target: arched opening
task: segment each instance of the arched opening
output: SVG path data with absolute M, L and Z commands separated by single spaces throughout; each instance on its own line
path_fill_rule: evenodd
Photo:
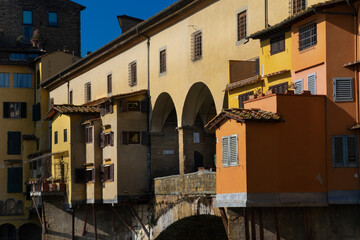
M 151 131 L 152 175 L 154 178 L 159 177 L 179 174 L 179 165 L 178 136 L 177 125 L 178 127 L 177 119 L 177 115 L 174 103 L 172 99 L 168 93 L 162 93 L 156 100 L 152 114 Z
M 2 224 L 4 225 L 0 225 L 0 240 L 15 240 L 16 238 L 16 227 L 11 224 Z
M 200 168 L 199 167 L 207 169 L 215 169 L 214 156 L 216 152 L 215 146 L 216 142 L 215 133 L 213 130 L 209 131 L 203 126 L 214 117 L 216 116 L 216 109 L 213 97 L 208 87 L 202 83 L 195 83 L 190 89 L 185 100 L 182 117 L 182 128 L 184 160 L 184 173 L 196 171 Z M 201 162 L 204 166 L 198 166 Z
M 37 240 L 41 239 L 42 231 L 41 227 L 37 225 L 32 223 L 28 223 L 21 226 L 20 225 L 19 232 L 19 240 Z
M 170 239 L 175 240 L 194 240 L 192 239 L 201 240 L 209 240 L 207 239 L 216 240 L 226 240 L 227 238 L 223 223 L 220 217 L 209 215 L 201 215 L 197 216 L 194 216 L 182 219 L 174 223 L 164 230 L 155 240 L 166 240 Z

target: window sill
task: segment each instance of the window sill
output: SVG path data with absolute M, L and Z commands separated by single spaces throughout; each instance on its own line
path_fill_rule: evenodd
M 236 46 L 242 45 L 248 42 L 249 40 L 245 38 L 242 39 L 237 41 L 236 42 Z
M 192 59 L 192 62 L 195 63 L 202 60 L 202 55 L 201 57 L 194 59 Z
M 159 78 L 167 75 L 167 71 L 159 73 Z

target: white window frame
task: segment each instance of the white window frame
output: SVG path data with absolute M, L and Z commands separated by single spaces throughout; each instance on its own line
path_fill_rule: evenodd
M 239 164 L 238 144 L 238 136 L 236 133 L 235 135 L 223 136 L 222 139 L 222 148 L 221 146 L 222 152 L 222 157 L 224 156 L 224 152 L 223 154 L 224 148 L 223 150 L 224 139 L 228 139 L 228 145 L 227 154 L 228 158 L 225 162 L 223 158 L 222 161 L 222 165 L 223 167 L 227 167 L 238 166 Z M 230 140 L 232 137 L 236 137 L 236 156 L 236 163 L 231 163 L 231 149 Z
M 295 80 L 294 83 L 294 93 L 297 94 L 301 94 L 303 91 L 303 87 L 304 89 L 303 84 L 303 79 L 297 79 L 299 80 Z M 301 88 L 300 93 L 295 87 L 297 82 L 298 83 L 301 82 Z
M 314 92 L 311 92 L 312 95 L 316 95 L 317 93 L 317 87 L 316 89 L 317 83 L 317 77 L 316 73 L 312 73 L 312 74 L 307 75 L 307 78 L 308 90 L 311 91 L 309 86 L 310 86 L 309 78 L 313 76 L 314 76 Z
M 353 91 L 353 78 L 349 77 L 347 78 L 334 78 L 333 81 L 333 97 L 335 102 L 347 102 L 352 101 L 354 100 Z M 340 80 L 350 80 L 350 87 L 351 89 L 349 98 L 347 98 L 339 99 L 336 95 L 337 81 Z

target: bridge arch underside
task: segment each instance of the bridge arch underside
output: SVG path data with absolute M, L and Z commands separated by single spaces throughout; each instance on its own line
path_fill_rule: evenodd
M 15 240 L 16 238 L 16 227 L 14 225 L 10 224 L 4 224 L 0 225 L 0 240 Z
M 177 119 L 177 115 L 174 103 L 172 99 L 168 93 L 160 94 L 155 103 L 154 108 L 152 112 L 151 131 L 151 141 L 152 175 L 154 178 L 159 177 L 179 174 L 179 147 L 177 125 L 178 127 Z
M 42 231 L 41 227 L 35 224 L 31 223 L 28 223 L 21 226 L 20 225 L 19 232 L 19 240 L 36 240 L 41 239 Z
M 166 240 L 170 239 L 175 240 L 194 240 L 192 239 L 201 240 L 206 240 L 210 239 L 215 240 L 223 240 L 227 239 L 227 238 L 224 226 L 220 217 L 209 215 L 201 215 L 199 216 L 193 216 L 179 220 L 171 225 L 158 236 L 155 240 Z
M 215 169 L 214 156 L 216 152 L 216 140 L 214 131 L 209 131 L 203 127 L 216 115 L 216 109 L 214 100 L 212 94 L 209 89 L 204 83 L 198 82 L 191 87 L 186 97 L 182 113 L 182 123 L 179 136 L 180 148 L 180 169 L 180 173 L 182 170 L 186 173 L 196 172 L 200 168 Z

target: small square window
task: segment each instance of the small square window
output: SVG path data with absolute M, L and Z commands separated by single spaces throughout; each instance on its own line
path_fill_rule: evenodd
M 271 38 L 270 43 L 271 51 L 270 49 L 272 55 L 273 54 L 279 53 L 285 51 L 285 36 L 283 35 L 282 35 L 275 37 Z
M 26 25 L 31 25 L 33 24 L 33 20 L 32 11 L 30 10 L 23 10 L 23 24 Z
M 48 25 L 51 26 L 58 26 L 58 13 L 56 12 L 49 12 L 48 15 Z
M 67 142 L 67 129 L 64 129 L 64 142 Z
M 162 50 L 160 52 L 160 73 L 165 73 L 167 69 L 166 68 L 166 49 Z
M 246 28 L 247 22 L 247 11 L 243 11 L 237 15 L 237 25 L 238 29 L 237 34 L 237 41 L 239 41 L 246 38 L 247 34 L 247 26 Z
M 107 77 L 107 93 L 110 94 L 112 93 L 112 74 L 108 74 Z

